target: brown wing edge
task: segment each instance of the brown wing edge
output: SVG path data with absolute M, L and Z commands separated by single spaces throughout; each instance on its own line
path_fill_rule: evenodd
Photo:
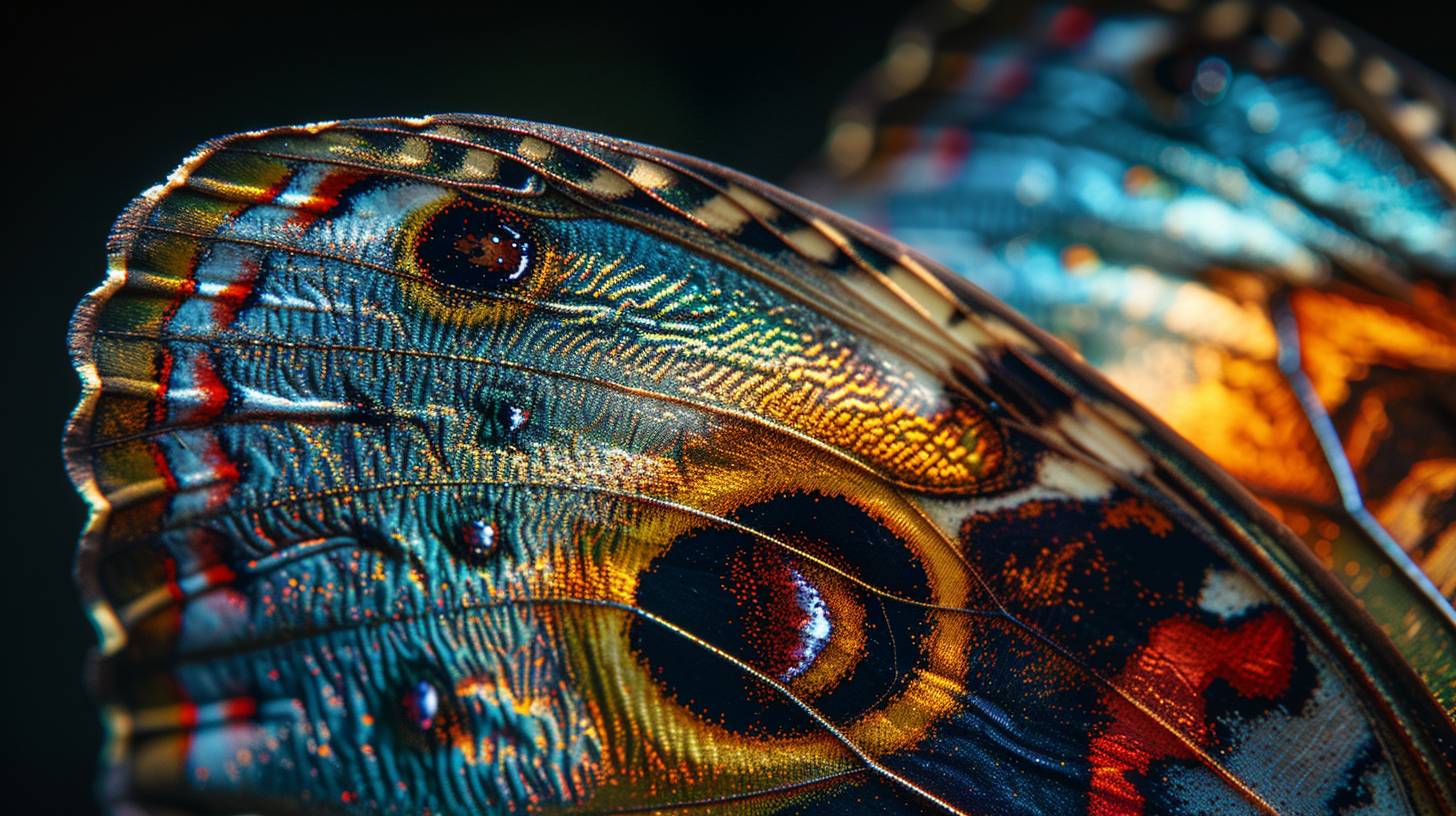
M 109 698 L 108 661 L 126 646 L 126 632 L 100 585 L 99 570 L 103 539 L 111 514 L 111 505 L 97 482 L 90 449 L 93 417 L 103 391 L 93 347 L 99 319 L 113 297 L 127 282 L 126 262 L 135 235 L 155 207 L 171 190 L 182 185 L 191 172 L 233 139 L 254 135 L 262 131 L 235 134 L 206 141 L 190 152 L 162 183 L 151 187 L 130 201 L 112 225 L 105 244 L 107 262 L 104 280 L 81 299 L 70 319 L 66 340 L 70 362 L 81 383 L 81 395 L 65 426 L 62 441 L 63 465 L 73 486 L 87 507 L 87 515 L 76 550 L 73 574 L 85 615 L 97 634 L 97 644 L 87 657 L 86 675 L 90 693 L 99 704 L 102 726 L 101 775 L 96 788 L 104 806 L 125 800 L 128 781 L 125 746 L 131 731 L 131 719 L 124 709 Z

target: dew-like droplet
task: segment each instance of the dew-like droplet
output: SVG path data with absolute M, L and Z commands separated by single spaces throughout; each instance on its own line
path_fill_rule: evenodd
M 494 523 L 485 519 L 474 519 L 464 524 L 463 539 L 466 557 L 476 561 L 482 560 L 490 555 L 498 547 L 499 531 Z
M 430 730 L 439 711 L 439 695 L 434 685 L 427 681 L 420 680 L 406 692 L 403 699 L 404 714 L 407 722 L 421 731 Z

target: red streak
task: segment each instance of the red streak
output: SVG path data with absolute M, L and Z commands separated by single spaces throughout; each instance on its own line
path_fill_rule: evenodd
M 291 227 L 306 228 L 322 217 L 339 207 L 342 194 L 351 186 L 364 178 L 363 174 L 350 170 L 341 170 L 327 175 L 321 180 L 310 195 L 298 205 L 298 209 L 284 222 Z
M 234 698 L 223 702 L 223 712 L 226 719 L 235 720 L 250 719 L 256 714 L 257 708 L 256 700 L 249 698 Z
M 212 314 L 214 322 L 219 330 L 226 328 L 235 321 L 243 304 L 251 294 L 255 286 L 259 270 L 259 265 L 257 259 L 249 258 L 243 261 L 239 276 L 220 291 L 213 303 Z
M 1293 629 L 1285 615 L 1270 609 L 1230 630 L 1211 627 L 1185 617 L 1162 621 L 1150 632 L 1148 644 L 1135 652 L 1113 683 L 1141 701 L 1150 701 L 1153 712 L 1201 745 L 1209 738 L 1205 693 L 1214 681 L 1222 679 L 1247 698 L 1272 698 L 1286 689 L 1293 670 Z M 1192 759 L 1194 755 L 1187 746 L 1121 696 L 1109 690 L 1102 698 L 1112 720 L 1091 742 L 1089 751 L 1092 779 L 1088 812 L 1094 816 L 1118 816 L 1143 814 L 1145 801 L 1129 775 L 1145 775 L 1154 761 L 1165 758 Z
M 217 374 L 209 356 L 197 356 L 194 374 L 194 381 L 202 396 L 201 404 L 194 419 L 200 422 L 210 421 L 222 413 L 227 401 L 229 393 L 225 385 Z

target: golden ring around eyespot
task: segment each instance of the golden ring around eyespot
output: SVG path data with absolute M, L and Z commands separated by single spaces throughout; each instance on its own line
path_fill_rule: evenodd
M 411 212 L 402 224 L 395 242 L 396 265 L 403 274 L 402 287 L 407 302 L 443 323 L 460 326 L 475 326 L 518 320 L 531 312 L 535 305 L 550 296 L 567 273 L 569 264 L 557 247 L 542 238 L 543 230 L 535 227 L 538 218 L 518 213 L 507 205 L 492 200 L 443 190 L 438 198 Z M 490 291 L 474 291 L 434 281 L 418 262 L 415 251 L 428 224 L 446 209 L 464 200 L 477 198 L 486 206 L 516 215 L 530 225 L 537 255 L 520 281 L 506 287 Z
M 620 506 L 573 525 L 575 545 L 591 549 L 595 566 L 578 576 L 570 565 L 554 562 L 553 573 L 571 572 L 570 594 L 596 597 L 607 603 L 594 607 L 543 611 L 573 677 L 595 677 L 586 707 L 593 714 L 595 734 L 611 735 L 615 747 L 602 750 L 599 787 L 590 800 L 595 809 L 641 803 L 641 789 L 630 784 L 647 766 L 670 769 L 671 778 L 704 780 L 703 787 L 727 793 L 773 780 L 784 785 L 863 765 L 849 745 L 873 758 L 915 745 L 938 722 L 958 711 L 976 635 L 975 618 L 952 611 L 929 614 L 926 629 L 899 641 L 899 648 L 916 650 L 915 666 L 897 692 L 851 721 L 792 735 L 737 732 L 701 716 L 665 691 L 631 646 L 630 631 L 638 578 L 674 542 L 718 518 L 730 518 L 736 508 L 755 504 L 789 492 L 814 492 L 846 498 L 870 514 L 906 545 L 927 576 L 928 604 L 953 610 L 971 606 L 972 582 L 957 547 L 896 489 L 809 446 L 736 428 L 724 428 L 686 441 L 679 460 L 687 478 L 675 481 L 662 500 L 695 512 L 666 512 L 654 506 Z M 825 665 L 809 669 L 782 687 L 811 707 L 826 685 L 854 670 L 853 666 L 829 663 L 863 653 L 851 638 L 821 652 Z M 816 564 L 805 573 L 827 596 L 840 630 L 869 623 L 868 611 L 832 597 L 834 584 L 847 588 L 849 579 Z M 562 590 L 561 579 L 541 574 L 540 583 L 522 589 L 529 594 Z M 725 657 L 721 670 L 735 670 Z

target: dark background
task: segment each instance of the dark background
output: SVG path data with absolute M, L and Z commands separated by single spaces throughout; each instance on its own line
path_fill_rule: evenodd
M 195 6 L 166 15 L 60 6 L 5 10 L 3 61 L 5 210 L 1 299 L 5 333 L 4 425 L 0 429 L 6 487 L 0 580 L 0 724 L 0 808 L 13 813 L 90 813 L 100 728 L 83 683 L 83 658 L 93 639 L 70 581 L 72 550 L 85 513 L 61 469 L 59 443 L 63 422 L 79 395 L 63 342 L 73 304 L 103 277 L 103 241 L 113 218 L 133 195 L 163 178 L 192 147 L 211 136 L 268 126 L 357 116 L 462 111 L 502 114 L 601 131 L 696 154 L 776 181 L 819 147 L 827 117 L 848 85 L 881 56 L 889 34 L 908 8 L 905 3 L 796 2 L 657 5 L 599 4 L 594 10 L 518 0 L 460 12 L 435 3 L 407 3 L 387 14 L 359 7 L 329 11 L 308 3 Z M 1431 3 L 1385 0 L 1376 3 L 1326 2 L 1325 6 L 1447 76 L 1456 73 L 1449 21 L 1432 18 Z

